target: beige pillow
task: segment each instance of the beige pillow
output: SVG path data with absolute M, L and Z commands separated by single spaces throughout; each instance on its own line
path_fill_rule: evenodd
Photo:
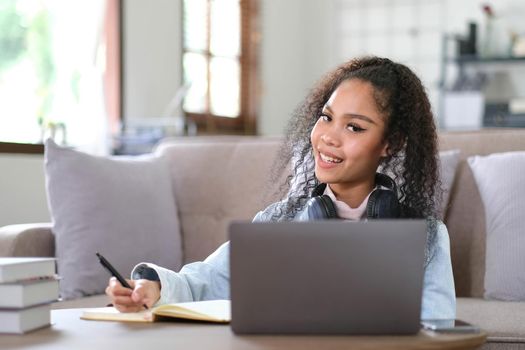
M 486 240 L 485 298 L 513 301 L 525 301 L 525 188 L 523 184 L 523 174 L 525 174 L 525 151 L 519 152 L 498 153 L 485 156 L 477 156 L 469 157 L 468 161 L 479 189 L 485 210 L 487 235 Z

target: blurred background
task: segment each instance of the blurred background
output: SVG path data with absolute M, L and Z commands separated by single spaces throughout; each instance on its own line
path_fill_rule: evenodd
M 97 155 L 139 154 L 149 152 L 161 138 L 213 134 L 280 135 L 293 111 L 320 77 L 335 66 L 356 56 L 369 55 L 385 56 L 408 65 L 420 76 L 427 90 L 440 130 L 471 130 L 489 127 L 524 127 L 525 120 L 525 2 L 521 0 L 482 1 L 478 0 L 150 0 L 0 0 L 0 189 L 5 200 L 0 202 L 0 221 L 28 222 L 27 215 L 10 211 L 16 201 L 25 202 L 30 193 L 38 203 L 43 203 L 42 141 L 50 136 L 60 143 Z M 28 209 L 31 219 L 47 221 L 47 212 L 41 205 Z

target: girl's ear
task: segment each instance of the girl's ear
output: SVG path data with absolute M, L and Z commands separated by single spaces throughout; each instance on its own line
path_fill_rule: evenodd
M 387 157 L 391 155 L 390 149 L 389 147 L 389 143 L 385 140 L 383 147 L 381 151 L 381 157 Z
M 406 145 L 407 141 L 407 138 L 402 136 L 398 136 L 400 137 L 389 138 L 390 142 L 389 141 L 385 139 L 381 154 L 382 157 L 389 157 L 394 155 L 401 151 Z

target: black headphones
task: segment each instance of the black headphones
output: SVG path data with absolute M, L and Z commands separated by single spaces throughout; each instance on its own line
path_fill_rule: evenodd
M 376 173 L 375 178 L 376 184 L 386 188 L 377 188 L 373 190 L 369 197 L 366 209 L 366 216 L 368 219 L 389 218 L 398 218 L 401 214 L 401 206 L 398 200 L 397 193 L 397 188 L 394 180 L 385 174 L 380 173 Z M 326 187 L 325 182 L 316 187 L 312 193 L 312 197 L 307 203 L 305 209 L 307 213 L 309 220 L 318 220 L 338 218 L 335 206 L 329 196 L 323 194 Z

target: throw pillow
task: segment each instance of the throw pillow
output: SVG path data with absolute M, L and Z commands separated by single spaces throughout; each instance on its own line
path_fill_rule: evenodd
M 449 196 L 454 180 L 457 167 L 459 162 L 460 151 L 456 149 L 454 150 L 443 151 L 439 152 L 439 158 L 440 176 L 441 186 L 443 193 L 442 197 L 437 199 L 437 219 L 443 220 L 448 206 L 449 200 Z M 380 168 L 379 169 L 380 172 L 384 171 L 384 169 Z M 386 175 L 393 176 L 391 172 Z
M 504 300 L 525 301 L 525 232 L 523 228 L 525 223 L 524 217 L 525 209 L 525 190 L 523 184 L 523 175 L 525 171 L 525 152 L 509 152 L 488 155 L 468 157 L 468 162 L 472 170 L 485 208 L 486 224 L 486 264 L 484 284 L 486 298 Z
M 128 277 L 135 264 L 145 261 L 153 262 L 172 269 L 179 269 L 182 261 L 182 252 L 176 204 L 172 192 L 169 169 L 166 159 L 152 155 L 136 157 L 98 157 L 58 146 L 49 139 L 45 146 L 45 159 L 46 187 L 56 243 L 57 271 L 61 277 L 60 286 L 60 296 L 66 300 L 89 295 L 103 293 L 110 277 L 98 262 L 95 253 L 99 252 L 107 258 L 121 274 Z
M 454 180 L 456 172 L 457 167 L 459 162 L 460 151 L 456 149 L 454 150 L 443 151 L 439 152 L 440 164 L 440 175 L 443 191 L 443 195 L 439 204 L 439 209 L 438 218 L 442 220 L 446 214 L 446 211 L 448 206 L 450 193 Z

